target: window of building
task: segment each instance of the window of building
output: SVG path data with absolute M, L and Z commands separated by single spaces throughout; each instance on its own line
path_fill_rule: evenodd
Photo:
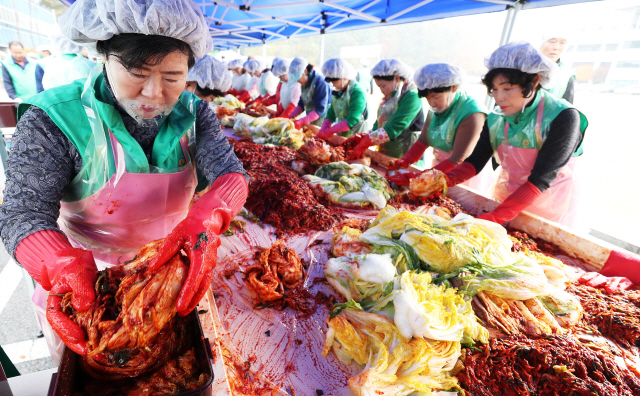
M 618 47 L 618 43 L 614 43 L 612 44 L 607 44 L 605 47 L 605 51 L 616 51 Z
M 619 68 L 640 68 L 640 61 L 618 61 L 616 65 Z
M 577 47 L 577 51 L 580 52 L 587 52 L 600 51 L 603 45 L 599 44 L 586 44 L 584 45 L 578 45 Z
M 637 41 L 628 41 L 624 43 L 624 48 L 627 49 L 640 48 L 640 40 L 635 40 Z

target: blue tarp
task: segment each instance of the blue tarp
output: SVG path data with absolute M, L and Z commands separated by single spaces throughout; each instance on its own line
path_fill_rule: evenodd
M 257 45 L 289 38 L 407 23 L 475 14 L 504 11 L 517 3 L 513 0 L 274 0 L 196 0 L 204 14 L 217 49 L 225 49 Z M 521 0 L 524 9 L 554 6 L 584 2 L 590 0 Z M 76 0 L 60 0 L 69 5 Z

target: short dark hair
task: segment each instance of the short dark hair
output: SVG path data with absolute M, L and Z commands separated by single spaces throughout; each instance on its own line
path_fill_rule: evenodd
M 307 72 L 310 73 L 311 73 L 311 72 L 314 68 L 315 67 L 311 64 L 308 64 L 306 67 Z
M 388 81 L 390 81 L 394 80 L 395 75 L 391 75 L 383 76 L 374 75 L 373 78 L 376 79 Z M 399 77 L 401 81 L 406 81 L 406 79 L 400 76 Z
M 24 48 L 23 44 L 21 42 L 17 41 L 12 41 L 8 44 L 8 48 L 11 48 L 13 46 L 19 46 L 23 48 Z
M 129 71 L 134 69 L 138 69 L 145 65 L 150 66 L 154 66 L 158 64 L 168 55 L 177 51 L 182 53 L 188 57 L 188 68 L 191 69 L 195 63 L 195 57 L 191 48 L 186 42 L 170 37 L 155 35 L 148 35 L 133 33 L 122 33 L 124 34 L 115 35 L 110 39 L 97 42 L 97 51 L 106 58 L 112 55 L 117 58 L 124 67 Z
M 529 97 L 532 93 L 536 94 L 541 87 L 540 83 L 534 89 L 534 84 L 537 74 L 523 72 L 517 69 L 505 68 L 496 68 L 491 70 L 482 78 L 482 82 L 486 87 L 489 94 L 492 92 L 494 79 L 499 75 L 503 75 L 508 80 L 509 84 L 521 86 L 522 90 L 522 93 L 525 98 Z
M 203 96 L 208 96 L 212 95 L 218 97 L 224 96 L 224 93 L 218 89 L 215 89 L 203 88 L 198 83 L 196 88 L 199 93 Z
M 447 86 L 449 87 L 441 87 L 428 89 L 418 90 L 418 96 L 422 98 L 422 97 L 426 97 L 430 93 L 438 93 L 449 92 L 452 90 L 452 86 Z

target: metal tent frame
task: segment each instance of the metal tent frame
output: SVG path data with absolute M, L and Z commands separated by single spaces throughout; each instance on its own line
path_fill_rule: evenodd
M 193 0 L 203 12 L 216 48 L 221 50 L 260 45 L 291 38 L 368 28 L 384 25 L 391 25 L 409 23 L 460 16 L 494 12 L 508 11 L 507 18 L 500 43 L 506 43 L 510 36 L 517 13 L 521 10 L 570 4 L 597 0 Z M 60 0 L 66 4 L 71 5 L 75 0 Z

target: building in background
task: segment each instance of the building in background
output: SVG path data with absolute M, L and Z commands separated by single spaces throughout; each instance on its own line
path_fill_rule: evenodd
M 24 46 L 26 50 L 31 49 L 35 49 L 37 46 L 52 43 L 48 36 L 53 32 L 58 30 L 56 17 L 54 11 L 50 10 L 39 5 L 38 0 L 0 0 L 0 49 L 8 53 L 8 43 L 15 40 L 20 41 Z
M 615 14 L 616 29 L 606 26 L 590 26 L 586 27 L 572 39 L 570 45 L 565 53 L 568 60 L 575 71 L 578 82 L 593 84 L 596 89 L 603 91 L 626 93 L 640 93 L 640 5 L 617 7 Z

